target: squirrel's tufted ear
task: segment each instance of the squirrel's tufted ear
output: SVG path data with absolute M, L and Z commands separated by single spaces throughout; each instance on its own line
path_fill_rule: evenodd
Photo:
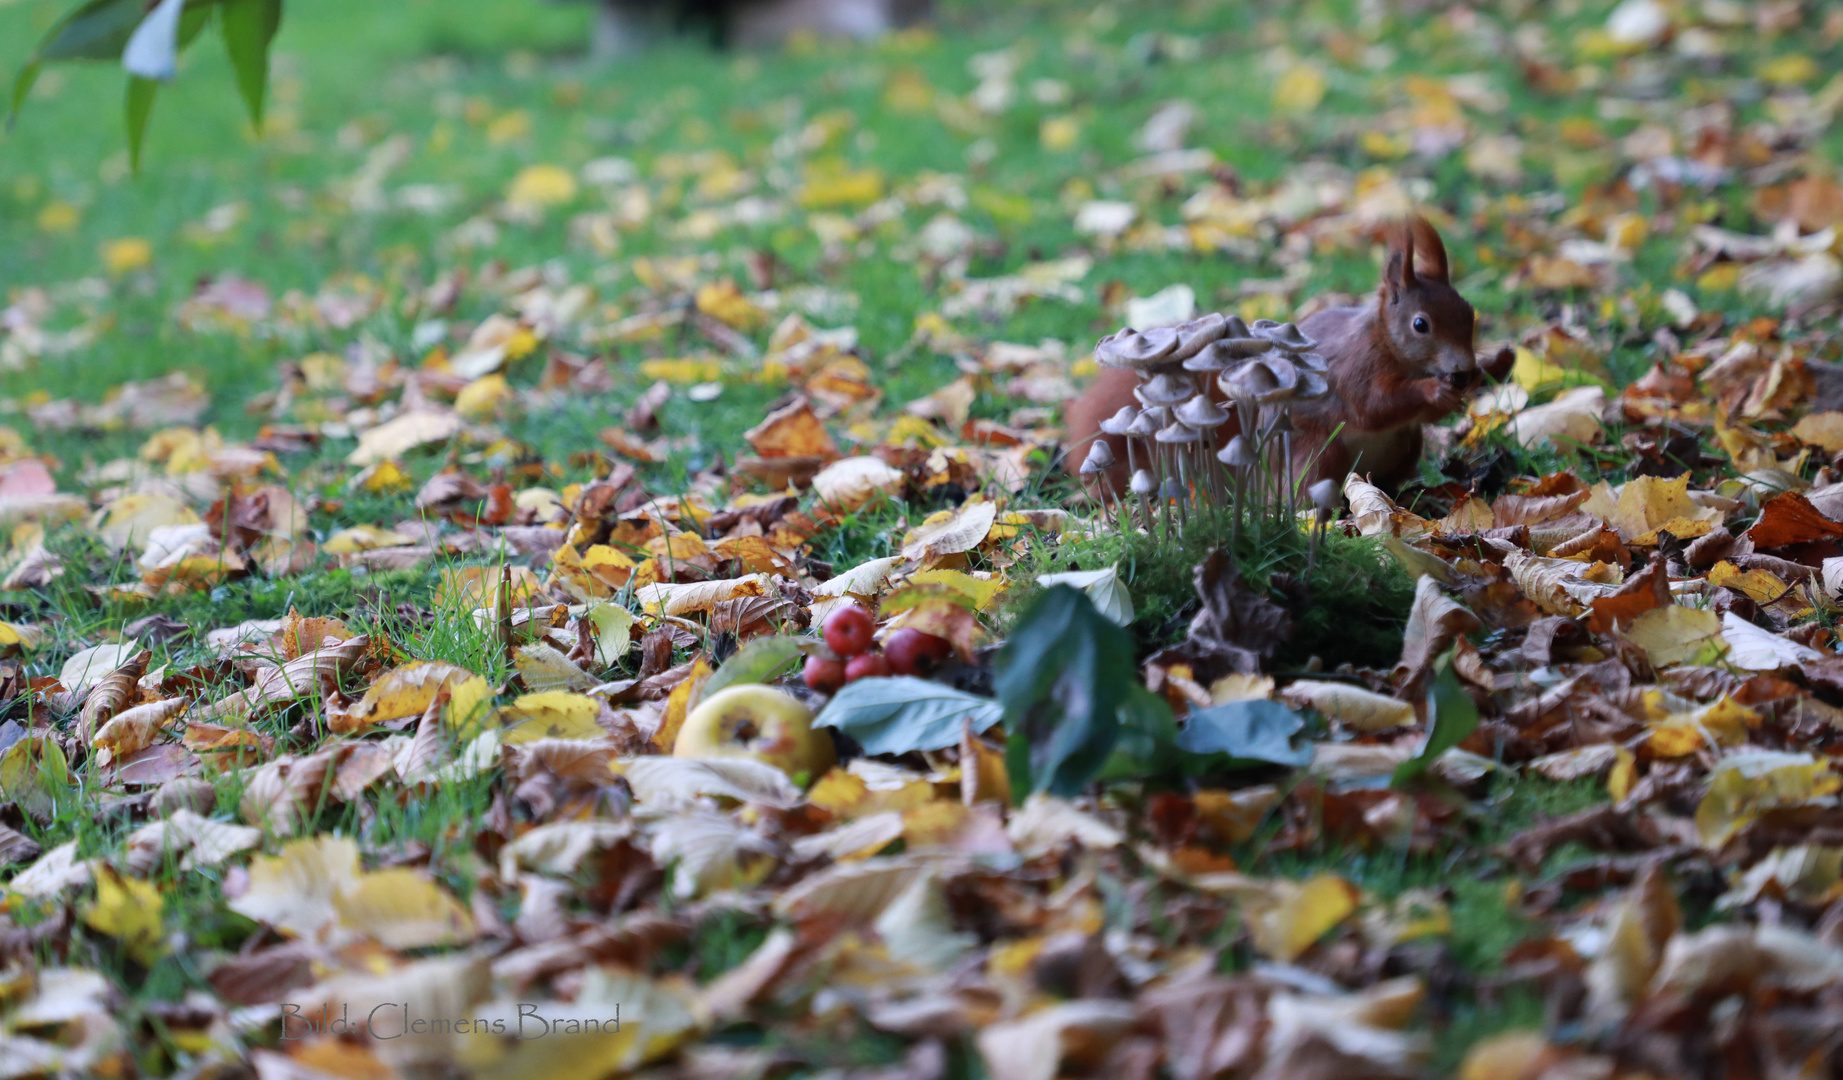
M 1443 242 L 1434 227 L 1421 216 L 1415 215 L 1409 222 L 1408 231 L 1411 238 L 1412 268 L 1419 275 L 1443 281 L 1449 281 L 1449 265 Z
M 1382 290 L 1387 298 L 1394 299 L 1398 294 L 1412 289 L 1416 282 L 1415 259 L 1415 237 L 1409 227 L 1402 225 L 1391 228 L 1388 232 L 1388 245 L 1382 276 Z

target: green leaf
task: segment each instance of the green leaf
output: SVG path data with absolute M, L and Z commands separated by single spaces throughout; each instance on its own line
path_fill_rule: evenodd
M 1078 794 L 1106 765 L 1122 730 L 1120 711 L 1129 699 L 1129 689 L 1138 685 L 1131 639 L 1123 629 L 1101 613 L 1087 595 L 1064 583 L 1047 589 L 1022 616 L 997 659 L 996 688 L 1008 734 L 1006 759 L 1014 798 L 1041 791 L 1065 797 Z
M 70 776 L 66 757 L 55 739 L 43 736 L 21 738 L 0 757 L 0 793 L 30 813 L 48 816 L 55 812 L 58 801 L 70 786 Z
M 228 0 L 223 9 L 221 28 L 226 50 L 234 70 L 239 90 L 253 123 L 260 127 L 263 118 L 270 45 L 279 27 L 282 15 L 282 0 Z
M 1169 705 L 1163 698 L 1135 682 L 1129 689 L 1119 709 L 1120 731 L 1114 747 L 1097 778 L 1105 782 L 1140 780 L 1180 780 L 1185 773 L 1186 755 L 1176 748 L 1179 731 Z
M 1304 719 L 1291 709 L 1267 699 L 1229 702 L 1192 712 L 1176 741 L 1178 749 L 1198 755 L 1226 754 L 1233 758 L 1273 763 L 1297 767 L 1308 763 L 1313 755 L 1310 746 L 1294 748 L 1292 738 L 1304 729 Z
M 722 664 L 706 683 L 702 695 L 706 699 L 728 686 L 752 683 L 767 683 L 791 670 L 800 663 L 804 655 L 795 637 L 760 637 L 749 642 Z
M 998 722 L 1004 712 L 997 702 L 922 679 L 910 677 L 870 677 L 848 684 L 830 701 L 815 720 L 814 726 L 833 727 L 857 740 L 868 754 L 896 754 L 945 748 L 959 743 L 964 723 L 970 721 L 974 732 L 983 732 Z
M 90 0 L 69 13 L 48 31 L 31 59 L 34 64 L 56 60 L 118 60 L 135 29 L 143 20 L 145 8 L 141 0 Z
M 138 175 L 144 138 L 155 96 L 160 84 L 153 80 L 132 75 L 127 84 L 125 109 L 131 170 Z
M 1397 767 L 1391 780 L 1391 787 L 1402 787 L 1424 772 L 1443 754 L 1463 741 L 1477 728 L 1480 719 L 1476 705 L 1461 685 L 1453 668 L 1453 652 L 1448 652 L 1438 663 L 1436 675 L 1428 691 L 1427 708 L 1430 731 L 1426 742 L 1419 754 Z

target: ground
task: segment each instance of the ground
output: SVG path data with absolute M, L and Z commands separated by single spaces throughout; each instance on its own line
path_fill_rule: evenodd
M 521 1074 L 569 1054 L 585 1076 L 641 1067 L 737 1076 L 855 1069 L 1045 1080 L 1055 1068 L 1196 1076 L 1471 1075 L 1756 1075 L 1774 1055 L 1835 1068 L 1837 1044 L 1786 1015 L 1835 1007 L 1839 960 L 1834 559 L 1843 505 L 1825 497 L 1843 437 L 1835 378 L 1841 13 L 1816 3 L 1441 5 L 1036 2 L 944 5 L 938 25 L 859 47 L 797 39 L 777 53 L 718 54 L 691 40 L 602 67 L 586 57 L 590 4 L 317 1 L 292 5 L 277 43 L 265 125 L 252 130 L 215 42 L 202 41 L 158 101 L 138 176 L 128 163 L 115 67 L 51 67 L 0 141 L 0 522 L 8 531 L 0 621 L 0 1049 L 42 1071 L 188 1076 L 251 1061 L 266 1075 Z M 1327 538 L 1274 509 L 1258 529 L 1202 507 L 1182 541 L 1116 534 L 1061 465 L 1059 410 L 1092 376 L 1103 335 L 1207 312 L 1283 320 L 1375 290 L 1391 224 L 1419 211 L 1441 231 L 1484 349 L 1518 348 L 1514 373 L 1432 434 L 1419 481 L 1394 495 L 1349 483 Z M 661 764 L 708 678 L 779 681 L 817 707 L 773 641 L 810 652 L 841 596 L 955 640 L 951 680 L 1006 726 L 921 736 L 821 775 Z M 388 1000 L 455 1017 L 622 1006 L 627 1033 L 532 1041 L 285 1038 L 276 1003 Z M 1176 715 L 1193 731 L 1287 719 L 1278 749 L 1214 757 L 1162 744 L 1121 773 L 1041 755 L 1005 770 L 1000 731 L 1105 731 Z M 1129 626 L 1044 627 L 1040 574 L 1115 569 L 1138 612 Z M 1090 713 L 1017 675 L 1032 641 L 1093 647 L 1123 672 Z M 20 64 L 61 3 L 0 4 L 0 67 Z M 1199 588 L 1196 567 L 1222 547 L 1244 576 Z M 828 713 L 867 741 L 851 690 Z M 1464 740 L 1422 774 L 1428 733 Z

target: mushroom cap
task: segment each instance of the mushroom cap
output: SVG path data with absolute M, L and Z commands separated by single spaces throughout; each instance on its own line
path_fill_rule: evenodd
M 1180 421 L 1175 421 L 1155 434 L 1156 441 L 1169 444 L 1174 443 L 1192 443 L 1201 441 L 1204 435 L 1200 429 L 1192 427 Z
M 1250 331 L 1256 336 L 1265 337 L 1267 332 L 1281 325 L 1278 321 L 1264 318 L 1255 320 L 1250 327 Z
M 1105 470 L 1115 465 L 1116 458 L 1109 444 L 1104 440 L 1097 439 L 1093 442 L 1082 467 L 1084 474 L 1092 468 L 1095 472 Z
M 1303 351 L 1290 355 L 1289 359 L 1303 371 L 1323 373 L 1328 372 L 1328 359 L 1320 353 L 1309 351 Z
M 1256 456 L 1247 439 L 1240 435 L 1236 435 L 1218 452 L 1217 457 L 1222 463 L 1236 469 L 1248 468 L 1256 463 Z
M 1253 336 L 1249 326 L 1239 315 L 1231 314 L 1225 320 L 1225 330 L 1224 337 L 1233 338 L 1247 338 Z
M 1163 498 L 1173 498 L 1180 499 L 1184 497 L 1185 492 L 1184 487 L 1176 477 L 1166 477 L 1160 489 L 1159 495 Z
M 1317 344 L 1316 340 L 1306 337 L 1293 322 L 1274 324 L 1265 328 L 1257 328 L 1257 333 L 1287 352 L 1301 352 L 1311 349 Z
M 1133 493 L 1144 496 L 1154 495 L 1158 488 L 1158 484 L 1151 472 L 1145 469 L 1140 469 L 1133 474 L 1130 481 L 1130 487 Z
M 1103 366 L 1146 370 L 1165 362 L 1178 346 L 1177 328 L 1160 328 L 1141 332 L 1128 327 L 1103 339 L 1096 345 L 1094 354 L 1097 362 Z
M 1325 375 L 1317 372 L 1309 371 L 1301 371 L 1299 382 L 1293 392 L 1293 400 L 1312 400 L 1324 397 L 1329 393 L 1329 384 Z
M 1323 511 L 1329 511 L 1335 509 L 1337 497 L 1337 486 L 1333 480 L 1327 478 L 1310 485 L 1307 490 L 1308 494 L 1317 508 Z
M 1219 313 L 1209 313 L 1174 327 L 1178 337 L 1178 344 L 1175 350 L 1167 359 L 1172 360 L 1188 359 L 1222 336 L 1226 325 L 1226 318 Z
M 1125 435 L 1139 414 L 1139 410 L 1131 404 L 1123 407 L 1112 416 L 1101 421 L 1098 426 L 1102 432 L 1112 435 Z
M 1141 402 L 1149 406 L 1167 406 L 1174 405 L 1195 395 L 1196 389 L 1192 381 L 1180 375 L 1162 371 L 1136 388 L 1135 394 Z
M 1169 422 L 1169 409 L 1164 407 L 1152 407 L 1140 411 L 1126 432 L 1129 436 L 1140 438 L 1149 438 Z
M 1252 400 L 1263 405 L 1292 400 L 1301 378 L 1301 372 L 1285 358 L 1277 355 L 1268 355 L 1249 362 L 1220 377 L 1224 391 L 1238 400 Z
M 1230 414 L 1207 395 L 1200 394 L 1175 407 L 1173 411 L 1177 420 L 1190 427 L 1202 429 L 1218 427 L 1229 419 Z

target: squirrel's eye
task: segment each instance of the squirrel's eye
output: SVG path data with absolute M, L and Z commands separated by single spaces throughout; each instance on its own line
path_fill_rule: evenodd
M 1428 320 L 1423 316 L 1417 316 L 1413 319 L 1412 326 L 1417 333 L 1425 334 L 1429 332 L 1430 328 Z

